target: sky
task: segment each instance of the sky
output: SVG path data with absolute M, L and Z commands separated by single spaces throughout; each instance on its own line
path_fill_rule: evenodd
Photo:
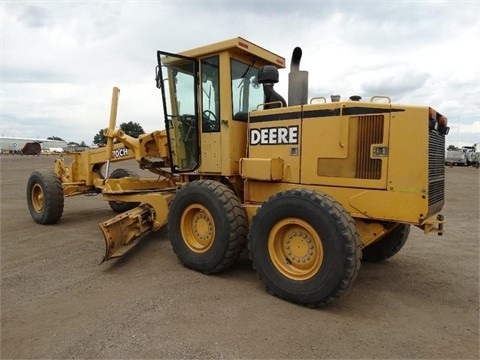
M 480 1 L 407 1 L 241 0 L 198 0 L 74 1 L 56 0 L 44 1 L 0 0 L 1 29 L 0 136 L 42 138 L 56 136 L 66 140 L 91 145 L 95 134 L 108 126 L 113 86 L 120 88 L 117 124 L 132 121 L 140 124 L 147 133 L 164 128 L 161 93 L 155 85 L 156 50 L 162 50 L 174 53 L 239 36 L 282 56 L 287 60 L 287 68 L 280 71 L 280 82 L 276 86 L 277 91 L 287 98 L 289 63 L 293 49 L 299 45 L 303 51 L 300 69 L 309 71 L 309 97 L 339 94 L 345 99 L 352 95 L 360 95 L 364 100 L 376 95 L 388 95 L 394 104 L 429 105 L 449 119 L 450 132 L 446 145 L 462 146 L 480 142 Z

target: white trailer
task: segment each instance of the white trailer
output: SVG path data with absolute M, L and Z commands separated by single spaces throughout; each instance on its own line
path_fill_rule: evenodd
M 446 165 L 465 166 L 467 165 L 467 157 L 465 152 L 462 148 L 461 150 L 447 150 L 445 154 L 445 163 Z
M 480 154 L 479 143 L 477 143 L 472 146 L 465 146 L 458 150 L 447 150 L 445 154 L 445 164 L 449 165 L 466 166 L 472 166 L 479 167 L 480 161 Z

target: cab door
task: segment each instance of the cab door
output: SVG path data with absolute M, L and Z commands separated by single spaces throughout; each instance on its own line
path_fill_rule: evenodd
M 199 167 L 199 119 L 197 99 L 198 69 L 197 60 L 192 58 L 160 51 L 157 54 L 158 65 L 157 72 L 157 87 L 162 90 L 162 96 L 165 120 L 165 125 L 168 137 L 170 157 L 172 161 L 172 172 L 186 172 L 193 171 Z
M 220 173 L 222 169 L 222 153 L 221 130 L 220 121 L 221 117 L 220 110 L 220 86 L 219 55 L 215 55 L 200 60 L 201 98 L 201 165 L 198 171 L 205 172 Z

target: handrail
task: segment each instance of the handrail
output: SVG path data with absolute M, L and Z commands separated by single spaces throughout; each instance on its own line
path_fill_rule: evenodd
M 391 104 L 391 98 L 387 96 L 378 95 L 374 96 L 373 96 L 370 100 L 372 103 L 375 98 L 383 99 L 387 99 L 389 104 L 390 102 Z
M 283 103 L 280 101 L 273 101 L 275 102 L 270 102 L 257 105 L 257 109 L 255 110 L 260 110 L 260 107 L 264 107 L 261 109 L 265 109 L 265 106 L 268 105 L 276 104 L 280 104 L 279 108 L 283 107 Z
M 327 100 L 325 97 L 321 96 L 317 97 L 313 97 L 310 101 L 310 104 L 312 104 L 314 100 L 324 100 L 324 104 L 325 102 L 326 104 Z

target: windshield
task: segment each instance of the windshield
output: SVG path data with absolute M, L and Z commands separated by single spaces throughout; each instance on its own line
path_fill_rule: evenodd
M 216 132 L 220 131 L 220 94 L 219 65 L 219 55 L 207 58 L 201 60 L 202 97 L 202 133 L 211 132 Z

